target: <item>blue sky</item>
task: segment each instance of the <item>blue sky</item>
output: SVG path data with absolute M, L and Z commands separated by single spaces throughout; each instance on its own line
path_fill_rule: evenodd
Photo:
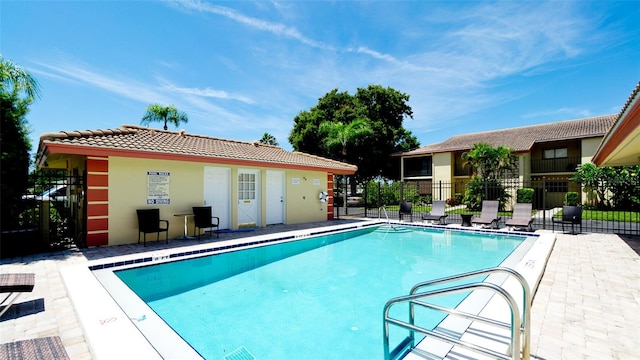
M 287 140 L 295 115 L 316 105 L 319 98 L 334 88 L 354 94 L 357 88 L 377 84 L 409 94 L 414 116 L 403 123 L 424 145 L 442 141 L 453 135 L 618 113 L 640 79 L 640 7 L 636 1 L 484 2 L 450 1 L 228 1 L 217 2 L 109 1 L 2 1 L 0 8 L 1 54 L 31 72 L 41 84 L 42 98 L 32 105 L 28 118 L 35 152 L 40 135 L 46 132 L 116 128 L 124 124 L 138 125 L 149 103 L 172 104 L 188 114 L 190 121 L 179 128 L 195 134 L 247 141 L 257 140 L 266 132 L 273 134 L 284 149 L 292 149 Z

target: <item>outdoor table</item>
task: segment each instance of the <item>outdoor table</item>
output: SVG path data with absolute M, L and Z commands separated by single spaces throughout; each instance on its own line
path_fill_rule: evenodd
M 183 213 L 174 214 L 174 216 L 179 217 L 184 217 L 184 235 L 178 239 L 188 240 L 186 239 L 194 239 L 194 237 L 188 236 L 188 229 L 187 225 L 188 221 L 188 217 L 194 216 L 194 214 L 189 212 L 190 213 L 185 213 L 187 212 Z
M 462 222 L 461 226 L 465 226 L 468 227 L 472 225 L 471 222 L 471 220 L 473 216 L 473 214 L 461 214 L 462 220 Z

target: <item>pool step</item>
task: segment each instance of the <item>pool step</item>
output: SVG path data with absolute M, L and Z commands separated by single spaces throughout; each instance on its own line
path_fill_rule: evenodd
M 240 346 L 242 347 L 238 348 L 229 354 L 224 357 L 225 360 L 254 360 L 256 359 L 244 346 Z
M 405 233 L 412 232 L 413 230 L 409 228 L 401 226 L 393 225 L 381 225 L 374 231 L 376 232 L 391 233 L 391 232 L 396 233 Z

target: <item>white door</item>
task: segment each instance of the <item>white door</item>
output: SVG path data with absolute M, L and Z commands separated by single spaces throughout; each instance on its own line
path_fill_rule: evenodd
M 255 226 L 260 226 L 259 218 L 260 194 L 260 171 L 256 170 L 238 169 L 238 225 Z
M 284 223 L 284 193 L 285 175 L 283 171 L 266 171 L 266 225 Z
M 231 202 L 230 197 L 231 185 L 230 187 L 231 172 L 231 168 L 208 167 L 204 167 L 204 206 L 212 206 L 212 215 L 220 218 L 220 229 L 230 229 L 230 208 Z

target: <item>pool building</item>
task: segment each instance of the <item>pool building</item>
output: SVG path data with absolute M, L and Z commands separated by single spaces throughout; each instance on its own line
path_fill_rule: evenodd
M 124 124 L 120 129 L 55 132 L 42 134 L 36 161 L 42 169 L 62 169 L 72 176 L 68 189 L 69 208 L 78 233 L 86 237 L 86 246 L 120 245 L 135 242 L 138 237 L 137 209 L 158 208 L 161 218 L 169 222 L 168 238 L 176 238 L 193 233 L 193 218 L 188 216 L 194 206 L 212 206 L 212 215 L 219 218 L 219 228 L 233 230 L 245 227 L 261 227 L 272 224 L 293 224 L 329 220 L 333 218 L 333 183 L 335 175 L 352 175 L 358 170 L 356 166 L 304 153 L 287 151 L 279 147 L 253 142 L 242 142 L 178 132 L 160 130 Z

